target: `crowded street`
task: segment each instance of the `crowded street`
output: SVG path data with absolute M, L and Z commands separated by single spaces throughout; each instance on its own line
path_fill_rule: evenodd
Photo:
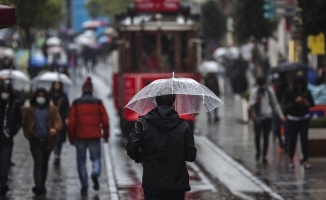
M 32 0 L 0 0 L 0 200 L 324 200 L 326 195 L 326 11 L 326 0 L 162 0 Z
M 208 200 L 213 199 L 323 199 L 326 174 L 323 169 L 326 159 L 321 158 L 311 159 L 313 168 L 307 172 L 300 168 L 288 169 L 286 163 L 288 158 L 282 150 L 276 146 L 272 139 L 270 143 L 270 149 L 268 157 L 269 163 L 265 165 L 257 163 L 254 158 L 253 135 L 251 125 L 241 123 L 236 121 L 233 116 L 234 108 L 234 102 L 230 94 L 224 93 L 222 99 L 227 104 L 219 109 L 220 121 L 216 123 L 208 123 L 206 113 L 196 115 L 196 130 L 195 141 L 198 153 L 196 162 L 187 164 L 190 177 L 190 183 L 192 190 L 186 194 L 186 199 Z M 110 119 L 110 136 L 109 143 L 102 146 L 103 160 L 103 168 L 100 183 L 101 187 L 100 191 L 89 191 L 88 197 L 81 197 L 79 193 L 79 183 L 76 169 L 75 148 L 71 145 L 65 142 L 62 152 L 61 164 L 59 168 L 53 166 L 53 154 L 49 162 L 48 193 L 46 199 L 119 199 L 123 200 L 134 199 L 143 199 L 143 192 L 141 186 L 142 167 L 128 158 L 119 127 L 117 115 L 112 100 L 109 96 L 111 91 L 110 81 L 104 77 L 110 76 L 111 68 L 103 63 L 95 69 L 93 73 L 89 74 L 85 71 L 72 76 L 75 84 L 71 90 L 69 99 L 73 99 L 81 95 L 81 86 L 86 76 L 91 75 L 93 82 L 95 95 L 103 100 Z M 13 155 L 13 161 L 16 165 L 11 168 L 9 179 L 12 190 L 8 194 L 8 199 L 34 199 L 30 186 L 32 182 L 31 170 L 32 163 L 31 156 L 28 150 L 28 144 L 20 131 L 15 140 Z M 88 162 L 88 168 L 92 164 Z

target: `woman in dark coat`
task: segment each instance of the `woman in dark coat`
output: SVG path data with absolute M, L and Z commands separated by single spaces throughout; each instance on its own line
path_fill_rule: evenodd
M 53 82 L 52 85 L 51 89 L 49 92 L 50 99 L 51 103 L 57 107 L 63 124 L 63 126 L 60 132 L 58 132 L 57 137 L 57 142 L 53 149 L 55 156 L 54 163 L 55 167 L 60 165 L 60 156 L 62 145 L 66 140 L 66 124 L 65 122 L 68 115 L 69 107 L 69 102 L 67 96 L 63 90 L 63 86 L 62 82 L 57 81 L 59 82 Z

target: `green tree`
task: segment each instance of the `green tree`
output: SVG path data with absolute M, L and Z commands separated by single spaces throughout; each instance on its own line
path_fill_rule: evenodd
M 314 35 L 318 34 L 321 32 L 325 34 L 326 32 L 326 1 L 324 0 L 316 0 L 312 1 L 306 0 L 298 0 L 298 7 L 302 9 L 302 11 L 300 12 L 302 23 L 300 27 L 300 31 L 306 36 L 311 34 Z
M 201 12 L 202 18 L 202 27 L 203 33 L 205 37 L 206 38 L 210 40 L 216 41 L 220 41 L 224 36 L 225 35 L 227 30 L 226 25 L 226 17 L 221 11 L 217 2 L 213 1 L 209 1 L 204 4 L 203 4 Z
M 31 35 L 30 30 L 31 28 L 44 29 L 55 28 L 59 25 L 64 16 L 62 9 L 62 1 L 60 0 L 4 0 L 0 0 L 0 3 L 5 3 L 3 4 L 11 5 L 15 7 L 17 11 L 17 26 L 21 29 L 24 34 L 27 44 L 28 48 L 31 48 Z
M 126 7 L 135 2 L 134 0 L 122 0 L 124 1 L 118 0 L 110 0 L 109 2 L 106 0 L 88 0 L 85 5 L 86 9 L 87 9 L 90 16 L 94 18 L 98 17 L 99 16 L 111 16 L 111 17 L 122 12 L 126 9 Z
M 264 18 L 264 0 L 238 0 L 235 6 L 234 19 L 235 26 L 234 24 L 234 34 L 237 40 L 241 44 L 245 43 L 253 39 L 257 42 L 261 42 L 262 38 L 267 38 L 271 36 L 273 32 L 276 28 L 276 23 Z

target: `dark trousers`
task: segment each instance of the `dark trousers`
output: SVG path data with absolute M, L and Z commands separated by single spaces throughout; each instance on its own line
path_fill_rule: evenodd
M 62 143 L 58 143 L 54 146 L 53 151 L 55 155 L 60 157 L 61 152 L 62 148 Z
M 47 177 L 48 165 L 49 157 L 51 152 L 48 148 L 48 143 L 47 139 L 43 139 L 39 138 L 41 139 L 31 139 L 30 142 L 30 148 L 34 162 L 34 177 L 35 187 L 38 188 L 45 188 L 46 179 Z
M 268 148 L 269 140 L 269 132 L 270 134 L 272 120 L 269 118 L 257 121 L 259 120 L 254 120 L 254 124 L 255 140 L 256 150 L 258 155 L 260 155 L 261 151 L 261 144 L 260 146 L 261 135 L 263 135 L 263 157 L 266 157 Z
M 185 198 L 185 191 L 183 190 L 168 190 L 160 189 L 144 186 L 143 187 L 145 200 L 184 200 Z
M 284 143 L 281 136 L 281 132 L 280 129 L 282 124 L 283 124 L 279 116 L 278 115 L 274 115 L 273 118 L 272 128 L 273 130 L 274 136 L 278 139 L 280 147 L 283 148 L 284 148 Z
M 8 141 L 7 139 L 5 140 L 1 139 L 0 142 L 0 182 L 1 186 L 3 186 L 7 185 L 9 171 L 10 169 L 10 164 L 12 145 L 13 147 L 13 141 L 9 139 Z
M 301 148 L 303 156 L 303 161 L 307 161 L 309 157 L 308 153 L 308 131 L 310 119 L 309 118 L 307 119 L 297 121 L 287 120 L 288 122 L 289 134 L 290 140 L 290 144 L 289 153 L 290 159 L 293 159 L 295 152 L 298 135 L 299 133 L 300 135 Z

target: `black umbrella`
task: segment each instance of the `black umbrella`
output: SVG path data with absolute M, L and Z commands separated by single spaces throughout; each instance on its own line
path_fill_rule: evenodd
M 270 71 L 270 73 L 277 73 L 288 72 L 292 72 L 302 70 L 307 70 L 308 68 L 305 64 L 301 63 L 295 63 L 285 62 L 278 65 L 279 66 L 273 67 Z

